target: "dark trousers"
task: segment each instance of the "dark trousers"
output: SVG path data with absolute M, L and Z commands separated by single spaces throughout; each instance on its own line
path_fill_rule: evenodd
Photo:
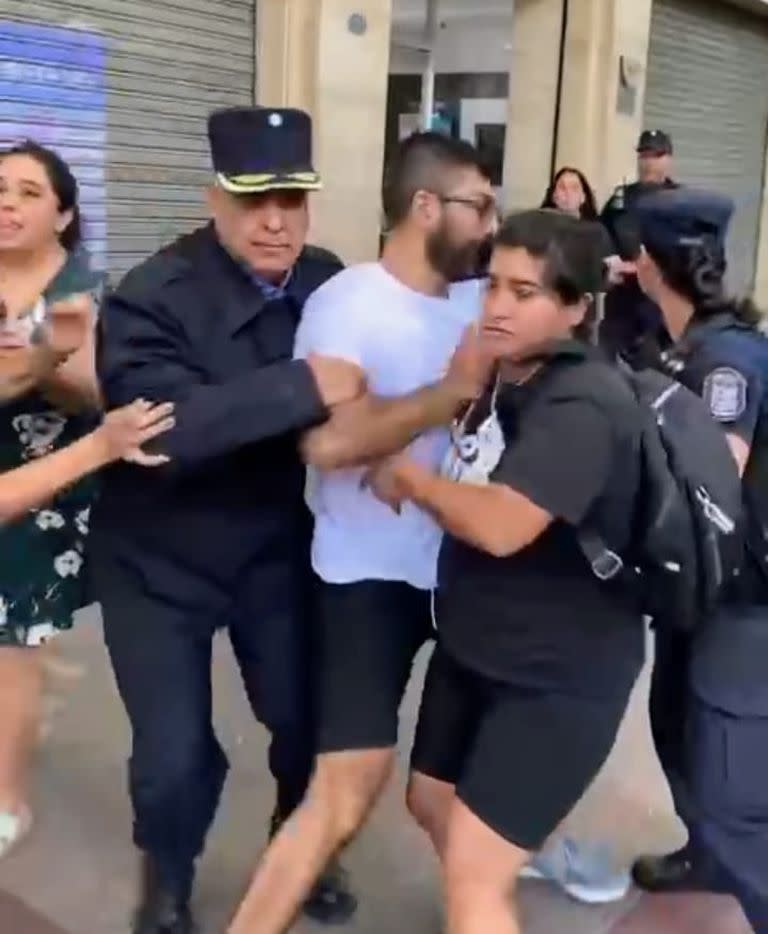
M 768 934 L 768 607 L 738 607 L 722 615 L 694 637 L 673 633 L 657 633 L 656 661 L 651 690 L 651 724 L 658 755 L 668 779 L 678 813 L 688 827 L 691 850 L 711 889 L 736 896 L 757 934 Z
M 651 730 L 657 755 L 670 788 L 676 810 L 681 819 L 686 824 L 690 807 L 686 779 L 685 750 L 685 714 L 688 706 L 689 684 L 689 673 L 692 641 L 690 634 L 668 629 L 656 630 L 655 639 L 655 658 L 652 673 L 649 706 Z
M 134 842 L 154 858 L 162 882 L 184 899 L 192 888 L 195 861 L 201 852 L 216 811 L 229 764 L 212 728 L 211 666 L 212 640 L 216 629 L 226 626 L 254 715 L 272 732 L 268 764 L 277 784 L 277 809 L 286 816 L 304 797 L 313 762 L 313 733 L 309 717 L 308 650 L 305 638 L 305 584 L 296 568 L 284 562 L 261 563 L 245 575 L 222 613 L 181 608 L 149 592 L 137 573 L 103 555 L 94 557 L 92 575 L 103 613 L 105 638 L 119 691 L 132 726 L 133 740 L 129 769 L 129 784 L 134 813 Z

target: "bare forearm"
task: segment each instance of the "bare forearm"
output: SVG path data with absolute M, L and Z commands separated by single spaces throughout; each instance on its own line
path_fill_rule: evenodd
M 109 462 L 109 455 L 95 432 L 63 449 L 0 475 L 0 523 L 8 522 L 41 505 L 61 491 L 88 474 L 97 470 Z
M 81 348 L 46 374 L 41 381 L 40 387 L 43 394 L 56 406 L 66 412 L 75 413 L 101 408 L 101 398 L 95 364 L 95 348 L 90 337 Z
M 32 389 L 33 389 L 36 383 L 36 379 L 30 372 L 22 376 L 0 380 L 0 403 L 7 403 L 23 396 Z
M 86 374 L 74 374 L 56 372 L 40 383 L 40 389 L 45 398 L 49 400 L 53 405 L 65 412 L 74 414 L 84 411 L 96 411 L 100 409 L 102 404 L 101 396 L 95 374 L 91 378 Z
M 402 450 L 418 436 L 429 429 L 449 424 L 464 401 L 461 394 L 450 384 L 444 381 L 421 389 L 409 395 L 394 399 L 370 397 L 337 408 L 328 422 L 306 434 L 302 440 L 302 453 L 307 462 L 323 470 L 362 465 Z
M 25 348 L 4 357 L 0 365 L 0 401 L 7 402 L 20 398 L 36 388 L 42 389 L 48 379 L 50 379 L 61 362 L 61 358 L 44 345 L 29 349 Z
M 552 515 L 518 492 L 503 484 L 491 482 L 483 486 L 457 482 L 433 474 L 419 465 L 408 463 L 398 474 L 405 498 L 432 515 L 441 527 L 455 537 L 495 557 L 510 556 L 525 548 L 538 538 L 553 521 Z
M 456 482 L 435 474 L 416 465 L 410 465 L 408 470 L 401 478 L 407 499 L 431 515 L 446 532 L 477 548 L 491 553 L 495 552 L 493 531 L 498 521 L 499 499 L 495 488 Z

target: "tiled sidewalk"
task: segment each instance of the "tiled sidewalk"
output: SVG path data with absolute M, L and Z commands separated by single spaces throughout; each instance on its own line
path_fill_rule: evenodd
M 134 891 L 135 859 L 130 843 L 130 821 L 125 792 L 124 762 L 129 734 L 101 646 L 97 620 L 91 613 L 62 647 L 66 657 L 82 665 L 80 676 L 72 679 L 41 757 L 36 798 L 37 824 L 29 840 L 0 869 L 0 928 L 0 934 L 127 934 Z M 220 934 L 263 840 L 272 803 L 264 734 L 252 721 L 224 639 L 216 652 L 215 673 L 217 724 L 233 765 L 222 808 L 200 871 L 197 898 L 202 934 Z M 434 861 L 419 830 L 408 819 L 402 805 L 402 783 L 395 783 L 346 859 L 361 898 L 359 916 L 343 930 L 347 934 L 439 934 L 439 898 Z M 648 849 L 660 851 L 680 841 L 666 789 L 650 749 L 643 682 L 629 712 L 616 751 L 596 785 L 569 821 L 569 832 L 594 839 L 607 836 L 625 856 Z M 597 909 L 577 905 L 544 883 L 524 883 L 520 897 L 526 934 L 749 934 L 738 908 L 729 899 L 689 897 L 643 899 L 633 892 L 624 903 Z M 407 744 L 415 715 L 417 688 L 415 684 L 404 707 L 404 739 Z M 316 934 L 322 930 L 302 921 L 295 934 Z

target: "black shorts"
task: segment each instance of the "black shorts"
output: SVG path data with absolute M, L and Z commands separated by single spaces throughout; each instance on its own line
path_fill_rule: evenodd
M 321 753 L 395 747 L 398 735 L 399 709 L 417 652 L 433 634 L 429 592 L 416 589 L 405 583 L 369 580 L 342 585 L 319 582 L 315 617 L 316 645 L 317 751 Z
M 611 700 L 595 700 L 519 687 L 491 680 L 459 664 L 438 645 L 428 668 L 412 757 L 412 770 L 456 786 L 458 798 L 478 817 L 503 838 L 527 851 L 537 851 L 579 800 L 611 752 L 630 694 Z

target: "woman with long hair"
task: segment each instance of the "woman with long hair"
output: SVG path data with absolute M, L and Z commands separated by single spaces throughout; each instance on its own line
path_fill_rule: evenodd
M 579 169 L 569 166 L 563 166 L 557 172 L 551 182 L 540 207 L 559 210 L 578 218 L 591 221 L 598 220 L 598 213 L 595 194 L 584 173 Z
M 91 430 L 100 403 L 95 373 L 93 329 L 100 278 L 90 270 L 81 243 L 77 182 L 68 166 L 56 153 L 29 140 L 0 153 L 0 472 L 10 471 L 75 442 Z M 65 488 L 46 509 L 29 511 L 17 521 L 0 529 L 0 846 L 0 858 L 27 833 L 31 823 L 28 783 L 28 770 L 38 722 L 42 688 L 43 662 L 39 648 L 59 630 L 71 627 L 73 613 L 84 603 L 82 584 L 83 544 L 87 529 L 92 487 L 81 484 Z
M 721 425 L 743 480 L 747 546 L 745 562 L 737 581 L 725 594 L 719 613 L 693 634 L 658 631 L 651 697 L 651 721 L 658 755 L 668 777 L 676 807 L 690 834 L 685 848 L 659 858 L 640 859 L 634 868 L 635 882 L 644 889 L 657 892 L 701 888 L 730 892 L 738 897 L 757 934 L 768 933 L 768 591 L 768 559 L 765 546 L 768 529 L 768 341 L 758 328 L 761 316 L 751 301 L 734 299 L 726 289 L 726 234 L 733 207 L 730 199 L 706 192 L 681 189 L 650 194 L 637 202 L 642 248 L 636 263 L 639 286 L 660 308 L 673 344 L 666 363 L 679 381 L 703 397 L 713 418 Z
M 455 426 L 453 452 L 438 475 L 400 455 L 373 470 L 369 481 L 380 499 L 397 509 L 406 501 L 430 513 L 445 530 L 434 602 L 438 643 L 427 674 L 412 758 L 408 806 L 429 835 L 442 862 L 448 934 L 519 934 L 511 897 L 521 870 L 582 796 L 608 757 L 643 658 L 643 621 L 624 591 L 598 581 L 580 546 L 577 530 L 586 518 L 610 512 L 618 551 L 626 545 L 639 478 L 639 417 L 628 385 L 589 343 L 593 295 L 602 275 L 599 241 L 590 225 L 562 212 L 540 209 L 507 218 L 495 240 L 479 337 L 481 353 L 494 361 L 494 373 L 486 390 Z

